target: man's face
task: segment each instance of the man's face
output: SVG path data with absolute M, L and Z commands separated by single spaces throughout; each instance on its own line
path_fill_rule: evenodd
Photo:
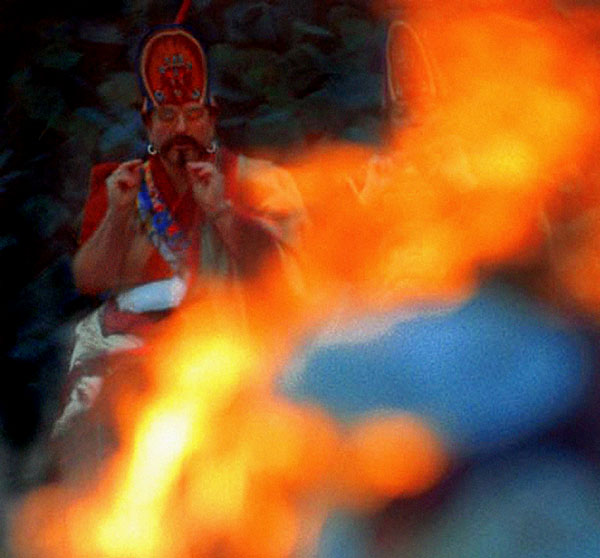
M 215 121 L 208 107 L 198 103 L 187 103 L 183 105 L 168 105 L 160 106 L 153 110 L 147 125 L 148 136 L 150 141 L 167 164 L 180 167 L 184 167 L 187 162 L 200 160 L 213 138 Z

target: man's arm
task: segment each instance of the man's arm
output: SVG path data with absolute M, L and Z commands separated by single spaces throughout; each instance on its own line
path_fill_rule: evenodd
M 202 209 L 208 222 L 212 223 L 243 275 L 252 275 L 262 267 L 266 260 L 272 257 L 278 258 L 285 268 L 297 266 L 293 261 L 294 249 L 298 247 L 299 233 L 306 219 L 301 198 L 289 173 L 266 161 L 250 159 L 240 156 L 238 160 L 238 184 L 244 195 L 233 202 L 224 196 L 224 177 L 212 163 L 202 162 L 189 163 L 188 168 L 196 202 Z
M 140 172 L 141 160 L 133 160 L 122 164 L 107 178 L 106 183 L 108 199 L 108 208 L 103 220 L 91 237 L 87 239 L 76 254 L 73 263 L 73 270 L 76 287 L 83 293 L 96 295 L 108 290 L 113 290 L 134 282 L 132 275 L 134 271 L 128 261 L 135 235 L 135 202 L 141 183 L 141 176 Z
M 204 162 L 189 163 L 188 168 L 196 202 L 203 210 L 208 220 L 214 223 L 221 232 L 225 232 L 239 222 L 248 224 L 252 222 L 273 236 L 275 240 L 283 246 L 291 247 L 297 244 L 300 230 L 306 223 L 306 212 L 299 192 L 291 175 L 285 170 L 266 161 L 239 156 L 237 177 L 239 193 L 234 204 L 225 197 L 224 178 L 212 163 Z

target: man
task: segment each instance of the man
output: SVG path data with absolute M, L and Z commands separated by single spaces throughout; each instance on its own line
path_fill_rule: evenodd
M 53 430 L 54 438 L 66 435 L 78 418 L 93 405 L 110 365 L 107 355 L 143 347 L 143 331 L 158 316 L 179 304 L 188 291 L 207 277 L 236 280 L 256 274 L 269 261 L 280 262 L 286 269 L 290 262 L 290 250 L 303 219 L 301 198 L 289 174 L 269 163 L 235 155 L 219 146 L 215 137 L 216 112 L 208 93 L 207 66 L 204 51 L 194 36 L 178 24 L 153 31 L 143 41 L 139 57 L 139 79 L 143 98 L 142 115 L 149 139 L 148 160 L 134 159 L 123 162 L 97 165 L 92 170 L 89 197 L 85 207 L 79 249 L 74 258 L 73 268 L 76 285 L 82 293 L 109 298 L 98 310 L 78 324 L 62 410 Z
M 218 146 L 215 140 L 215 108 L 209 103 L 205 55 L 200 45 L 191 34 L 179 26 L 172 26 L 151 34 L 144 41 L 140 55 L 140 83 L 144 98 L 142 114 L 149 138 L 149 159 L 99 165 L 92 170 L 91 191 L 86 207 L 81 235 L 81 246 L 74 260 L 74 273 L 77 286 L 84 293 L 97 294 L 171 276 L 184 270 L 203 273 L 215 265 L 201 249 L 208 243 L 199 231 L 212 234 L 209 243 L 221 253 L 221 272 L 244 275 L 256 271 L 265 258 L 280 246 L 287 245 L 302 214 L 302 205 L 291 179 L 282 171 L 267 163 L 236 156 Z

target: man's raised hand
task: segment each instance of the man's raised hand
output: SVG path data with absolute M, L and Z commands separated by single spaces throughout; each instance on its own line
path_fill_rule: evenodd
M 122 211 L 131 207 L 136 199 L 142 180 L 141 168 L 143 163 L 142 159 L 135 159 L 123 163 L 107 178 L 106 183 L 108 192 L 109 208 L 115 211 Z
M 196 202 L 202 209 L 206 215 L 210 217 L 219 212 L 225 207 L 226 203 L 224 196 L 224 179 L 223 175 L 212 162 L 197 161 L 187 163 L 187 168 L 193 191 L 194 198 Z

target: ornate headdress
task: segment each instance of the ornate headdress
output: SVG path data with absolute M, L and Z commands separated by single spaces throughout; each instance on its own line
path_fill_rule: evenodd
M 142 112 L 146 113 L 154 108 L 163 104 L 174 104 L 178 105 L 190 102 L 206 103 L 208 95 L 208 83 L 206 55 L 200 43 L 189 30 L 181 25 L 190 2 L 184 2 L 174 24 L 154 28 L 143 38 L 138 56 L 138 75 L 143 98 Z
M 420 104 L 434 99 L 437 95 L 434 68 L 423 43 L 416 31 L 403 20 L 395 20 L 389 25 L 386 43 L 386 73 L 385 104 L 397 107 L 404 111 L 408 104 Z
M 146 36 L 143 42 L 139 60 L 139 77 L 144 101 L 142 111 L 146 112 L 163 104 L 182 104 L 193 101 L 203 103 L 207 100 L 207 69 L 206 56 L 200 44 L 189 31 L 178 25 L 173 25 L 154 30 Z

